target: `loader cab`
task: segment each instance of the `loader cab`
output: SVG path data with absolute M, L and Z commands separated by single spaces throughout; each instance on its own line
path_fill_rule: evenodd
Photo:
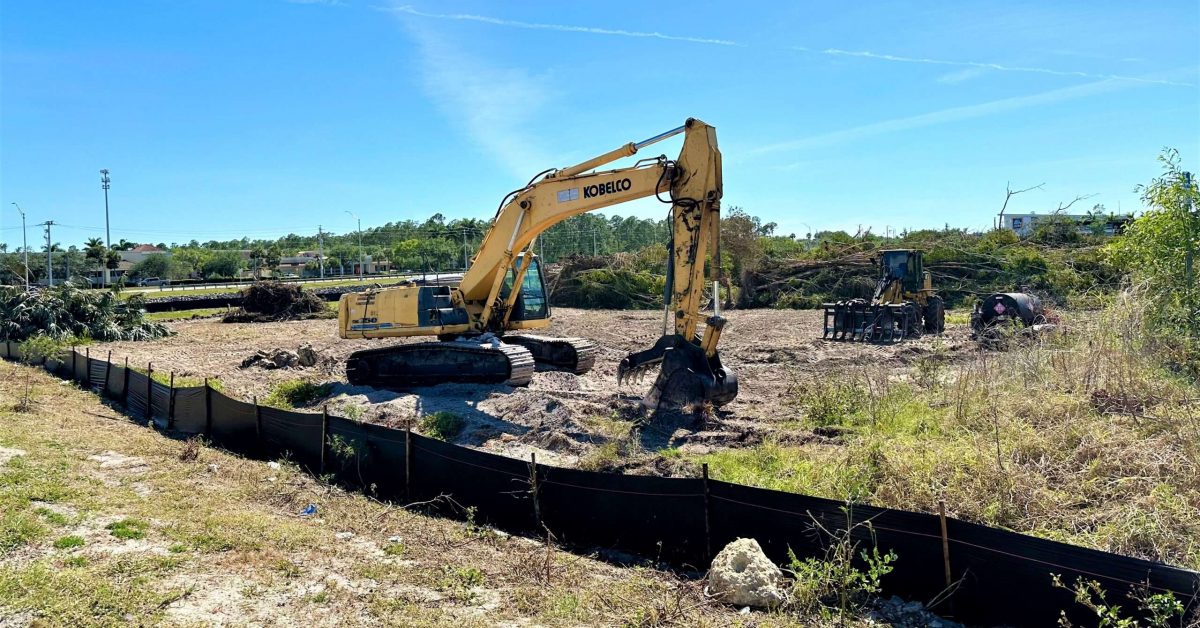
M 513 311 L 509 318 L 510 321 L 526 321 L 550 318 L 550 309 L 539 257 L 534 256 L 528 269 L 521 283 L 519 295 L 513 306 Z M 524 256 L 528 253 L 521 253 L 506 277 L 501 292 L 501 298 L 506 299 L 510 294 L 516 280 L 517 270 L 524 262 Z
M 923 278 L 923 267 L 922 252 L 917 250 L 902 249 L 881 251 L 879 259 L 880 265 L 887 275 L 900 281 L 905 292 L 916 292 L 921 289 Z

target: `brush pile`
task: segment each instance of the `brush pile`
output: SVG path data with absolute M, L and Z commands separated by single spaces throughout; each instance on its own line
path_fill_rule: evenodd
M 267 322 L 310 318 L 325 311 L 324 303 L 320 297 L 296 284 L 268 281 L 261 281 L 253 284 L 242 291 L 242 308 L 224 318 L 224 322 Z
M 564 307 L 615 309 L 656 309 L 662 307 L 662 296 L 665 278 L 659 269 L 649 270 L 650 263 L 639 253 L 619 253 L 612 255 L 591 256 L 573 255 L 562 259 L 556 268 L 547 269 L 547 282 L 552 305 Z
M 144 300 L 139 294 L 123 300 L 111 291 L 87 291 L 68 285 L 35 289 L 26 292 L 23 288 L 0 286 L 0 339 L 19 343 L 32 336 L 41 335 L 56 339 L 85 338 L 102 341 L 150 340 L 170 335 L 171 331 L 161 323 L 147 321 L 144 316 Z

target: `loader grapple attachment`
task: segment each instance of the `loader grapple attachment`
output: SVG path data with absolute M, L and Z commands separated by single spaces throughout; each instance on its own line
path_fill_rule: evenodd
M 920 336 L 922 316 L 916 303 L 910 302 L 895 304 L 874 304 L 862 299 L 856 299 L 824 304 L 824 338 L 833 340 L 884 343 L 900 342 L 906 338 Z
M 651 369 L 659 366 L 659 373 L 654 384 L 643 400 L 643 406 L 652 409 L 667 408 L 671 409 L 694 408 L 705 402 L 719 407 L 727 404 L 737 397 L 738 387 L 736 375 L 722 365 L 717 354 L 710 359 L 696 343 L 687 341 L 680 335 L 665 335 L 652 348 L 629 354 L 620 364 L 618 370 L 618 384 L 628 381 L 640 380 Z

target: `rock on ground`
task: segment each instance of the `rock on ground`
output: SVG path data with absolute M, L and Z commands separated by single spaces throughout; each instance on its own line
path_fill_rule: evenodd
M 782 586 L 783 572 L 767 558 L 757 541 L 753 539 L 739 538 L 727 545 L 713 560 L 709 574 L 709 593 L 722 602 L 735 605 L 768 608 L 779 606 L 787 599 Z

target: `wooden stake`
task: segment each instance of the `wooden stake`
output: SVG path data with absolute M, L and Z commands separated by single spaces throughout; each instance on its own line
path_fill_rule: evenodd
M 205 398 L 205 437 L 211 439 L 213 415 L 212 413 L 211 394 L 211 390 L 207 376 L 204 380 Z
M 411 469 L 412 465 L 411 430 L 412 422 L 410 418 L 405 425 L 405 471 L 404 475 L 405 479 L 405 499 L 411 502 Z
M 320 456 L 320 461 L 319 466 L 321 474 L 324 474 L 326 469 L 326 453 L 328 436 L 328 426 L 329 420 L 327 406 L 322 406 L 322 413 L 321 439 Z
M 702 463 L 702 471 L 704 495 L 704 514 L 706 559 L 710 561 L 713 557 L 711 539 L 710 504 L 709 475 L 709 468 L 708 463 Z
M 152 386 L 153 382 L 152 375 L 153 373 L 152 362 L 148 362 L 147 373 L 146 398 L 146 420 L 152 422 L 153 418 L 152 411 Z
M 536 463 L 536 453 L 531 451 L 530 458 L 530 470 L 531 492 L 534 510 L 535 520 L 536 527 L 541 528 L 543 527 L 540 510 L 538 477 Z
M 175 421 L 175 405 L 176 391 L 174 383 L 175 379 L 175 372 L 171 370 L 169 389 L 168 419 L 167 428 L 173 430 Z
M 947 587 L 952 586 L 952 575 L 950 563 L 947 525 L 945 513 L 945 505 L 944 500 L 939 500 L 939 515 L 941 530 L 942 547 L 944 563 L 945 581 Z
M 109 384 L 111 368 L 112 364 L 111 363 L 112 352 L 113 351 L 109 350 L 107 356 L 105 370 L 103 395 L 109 395 Z
M 256 427 L 256 437 L 261 448 L 262 430 L 262 419 L 260 406 L 258 404 L 256 395 L 252 399 L 254 404 Z

